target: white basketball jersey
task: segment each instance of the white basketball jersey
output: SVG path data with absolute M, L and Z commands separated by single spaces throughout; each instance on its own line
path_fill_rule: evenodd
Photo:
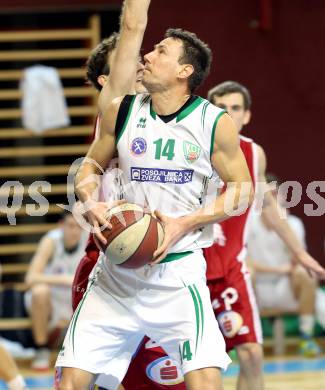
M 206 204 L 207 188 L 209 179 L 214 174 L 210 159 L 213 148 L 214 133 L 218 120 L 225 111 L 216 107 L 201 97 L 197 97 L 173 119 L 166 124 L 153 110 L 150 96 L 141 94 L 132 97 L 132 101 L 122 129 L 117 138 L 117 144 L 123 196 L 129 202 L 148 207 L 152 211 L 157 210 L 166 215 L 175 218 L 193 213 L 199 208 Z M 170 253 L 187 251 L 210 246 L 212 242 L 212 224 L 184 236 L 174 247 L 170 249 Z

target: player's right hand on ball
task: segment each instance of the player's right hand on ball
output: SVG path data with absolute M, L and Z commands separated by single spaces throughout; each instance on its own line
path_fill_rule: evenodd
M 105 229 L 111 229 L 113 225 L 111 225 L 106 217 L 110 209 L 119 205 L 125 203 L 125 200 L 121 200 L 110 202 L 98 202 L 89 200 L 83 204 L 85 210 L 84 215 L 93 228 L 93 232 L 98 240 L 106 246 L 107 242 L 102 232 Z

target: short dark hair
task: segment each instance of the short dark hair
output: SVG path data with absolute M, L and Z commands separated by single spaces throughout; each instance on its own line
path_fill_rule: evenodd
M 92 51 L 86 62 L 86 77 L 87 81 L 91 83 L 96 89 L 100 91 L 102 87 L 97 80 L 100 75 L 107 75 L 111 72 L 108 63 L 108 58 L 111 52 L 116 48 L 119 37 L 119 33 L 113 33 L 109 37 L 102 40 Z
M 212 59 L 212 53 L 208 45 L 198 38 L 195 33 L 190 32 L 179 28 L 175 29 L 168 29 L 165 34 L 165 38 L 169 38 L 178 39 L 182 41 L 183 45 L 183 55 L 180 57 L 179 62 L 181 64 L 190 64 L 193 66 L 194 70 L 193 74 L 189 77 L 189 87 L 191 92 L 198 88 L 203 82 L 209 73 L 211 65 Z
M 244 105 L 244 109 L 248 111 L 251 107 L 252 102 L 251 95 L 249 91 L 246 87 L 239 83 L 234 81 L 226 81 L 220 84 L 219 84 L 213 88 L 208 92 L 208 99 L 211 103 L 215 103 L 214 102 L 215 97 L 221 97 L 228 94 L 233 93 L 240 93 L 243 97 Z

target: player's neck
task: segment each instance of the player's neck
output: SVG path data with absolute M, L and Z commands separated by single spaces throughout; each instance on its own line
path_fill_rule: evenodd
M 191 95 L 188 90 L 176 90 L 169 89 L 171 90 L 166 91 L 151 93 L 152 102 L 152 106 L 155 112 L 159 115 L 168 115 L 172 114 L 180 109 L 185 103 Z

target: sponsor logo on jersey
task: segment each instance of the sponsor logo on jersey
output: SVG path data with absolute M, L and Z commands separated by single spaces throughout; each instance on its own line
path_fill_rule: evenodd
M 146 128 L 146 119 L 145 117 L 141 117 L 139 120 L 138 125 L 137 123 L 137 128 Z
M 234 337 L 239 331 L 242 326 L 243 322 L 243 320 L 240 314 L 234 311 L 224 311 L 217 316 L 217 320 L 224 336 L 230 338 Z
M 147 148 L 147 144 L 144 138 L 139 137 L 137 138 L 136 138 L 132 141 L 130 149 L 132 154 L 135 156 L 139 156 L 144 154 L 146 152 Z
M 175 184 L 183 184 L 187 183 L 192 182 L 193 176 L 193 170 L 173 170 L 154 168 L 147 168 L 131 167 L 131 181 L 148 182 L 166 183 Z
M 147 366 L 146 373 L 147 375 L 152 381 L 162 385 L 168 385 L 172 386 L 183 382 L 183 377 L 178 363 L 167 356 L 157 359 Z
M 185 141 L 183 143 L 183 150 L 185 158 L 188 163 L 192 163 L 198 160 L 199 157 L 201 152 L 201 147 L 192 143 Z
M 238 335 L 243 335 L 248 334 L 250 330 L 249 331 L 249 327 L 245 325 L 246 326 L 242 326 L 238 332 Z

